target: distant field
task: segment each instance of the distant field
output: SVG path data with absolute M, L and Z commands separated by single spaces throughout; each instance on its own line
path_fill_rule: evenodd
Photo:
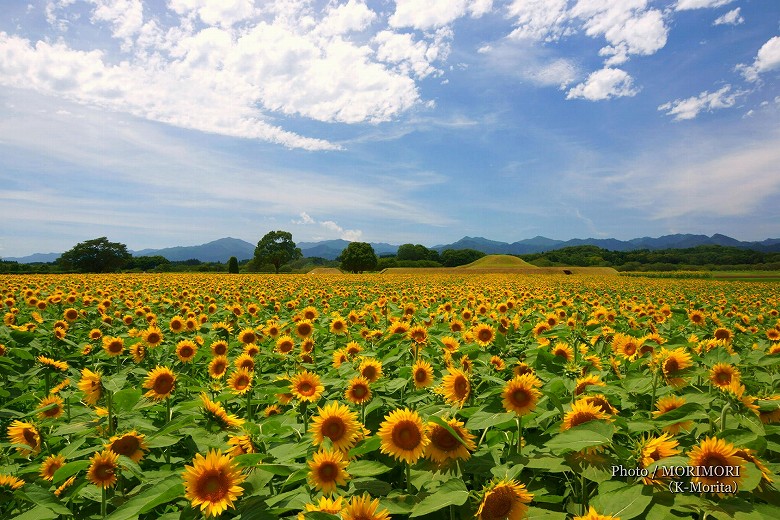
M 716 271 L 712 273 L 714 279 L 727 280 L 754 281 L 780 281 L 780 271 L 728 271 L 718 272 Z
M 473 269 L 496 268 L 514 268 L 539 269 L 539 267 L 533 265 L 517 257 L 509 255 L 488 255 L 464 266 L 459 267 L 459 269 Z

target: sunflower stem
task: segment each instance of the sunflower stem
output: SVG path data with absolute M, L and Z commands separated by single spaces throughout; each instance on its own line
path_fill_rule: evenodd
M 170 397 L 166 397 L 166 408 L 165 423 L 167 424 L 171 419 L 171 410 Z
M 246 400 L 247 421 L 252 421 L 253 419 L 252 415 L 251 400 L 252 392 L 251 388 L 247 390 L 246 395 L 247 395 Z
M 521 456 L 522 448 L 522 416 L 516 416 L 517 434 L 517 454 Z
M 48 369 L 45 369 L 44 372 L 45 392 L 47 397 L 50 391 L 50 375 Z
M 658 380 L 658 369 L 655 369 L 654 371 L 652 389 L 651 398 L 649 408 L 649 417 L 652 418 L 653 416 L 653 410 L 655 402 L 657 388 Z
M 113 410 L 112 395 L 112 391 L 108 390 L 106 393 L 106 397 L 108 414 L 108 431 L 109 435 L 113 435 L 114 431 L 114 419 Z
M 725 429 L 727 412 L 731 409 L 731 405 L 730 403 L 726 403 L 722 410 L 720 417 L 720 430 L 722 433 Z
M 361 416 L 360 414 L 362 424 L 365 425 L 365 412 L 366 404 L 367 403 L 363 402 L 361 404 Z
M 101 487 L 101 515 L 104 520 L 106 517 L 106 508 L 107 498 L 106 487 L 102 486 Z
M 581 512 L 582 516 L 586 514 L 588 498 L 587 493 L 587 483 L 583 472 L 580 477 L 581 487 L 581 505 L 582 507 Z
M 407 493 L 411 495 L 411 464 L 407 462 L 406 467 L 406 483 Z

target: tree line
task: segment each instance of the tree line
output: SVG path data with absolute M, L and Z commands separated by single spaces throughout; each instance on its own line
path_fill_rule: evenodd
M 334 261 L 318 258 L 304 258 L 289 232 L 279 230 L 266 233 L 258 242 L 252 259 L 239 261 L 235 256 L 226 262 L 203 262 L 199 260 L 171 261 L 159 255 L 134 257 L 124 244 L 109 241 L 105 236 L 77 244 L 52 263 L 21 264 L 13 261 L 0 261 L 0 273 L 40 273 L 63 272 L 100 273 L 124 271 L 137 272 L 271 272 L 278 273 L 306 272 L 316 267 L 337 267 L 347 272 L 377 271 L 389 268 L 455 267 L 468 264 L 484 256 L 482 252 L 471 249 L 448 249 L 440 252 L 420 244 L 401 244 L 396 253 L 377 256 L 372 246 L 364 242 L 351 242 Z M 589 245 L 564 248 L 547 252 L 514 256 L 540 267 L 579 266 L 613 267 L 621 271 L 732 270 L 780 270 L 780 252 L 764 252 L 732 247 L 711 245 L 682 249 L 612 251 Z

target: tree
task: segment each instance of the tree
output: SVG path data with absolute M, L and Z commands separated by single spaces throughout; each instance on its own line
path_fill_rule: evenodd
M 228 262 L 228 273 L 232 274 L 236 274 L 239 273 L 239 267 L 237 258 L 235 256 L 231 256 Z
M 75 270 L 81 272 L 90 272 L 101 273 L 117 271 L 125 265 L 132 257 L 125 244 L 110 242 L 105 236 L 95 239 L 81 242 L 61 255 L 57 262 L 66 270 Z
M 337 260 L 341 261 L 341 269 L 355 273 L 375 269 L 378 263 L 378 259 L 372 247 L 369 243 L 361 242 L 351 242 L 342 252 Z
M 447 267 L 454 267 L 462 265 L 466 265 L 486 255 L 485 253 L 471 249 L 460 249 L 456 250 L 448 249 L 441 252 L 441 263 Z
M 291 233 L 279 230 L 267 233 L 258 243 L 254 255 L 254 263 L 258 268 L 264 264 L 273 264 L 275 271 L 278 274 L 280 266 L 286 263 L 299 258 L 303 256 L 301 251 L 293 241 Z

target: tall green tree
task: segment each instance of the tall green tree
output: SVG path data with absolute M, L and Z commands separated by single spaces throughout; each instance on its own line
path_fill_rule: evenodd
M 238 261 L 237 257 L 233 256 L 232 255 L 229 259 L 228 264 L 228 273 L 233 274 L 238 274 L 239 272 L 239 268 Z
M 99 273 L 114 272 L 122 268 L 131 260 L 132 256 L 128 251 L 125 244 L 108 241 L 107 237 L 101 237 L 96 239 L 81 242 L 61 255 L 57 261 L 63 269 L 89 273 Z
M 292 234 L 285 231 L 277 230 L 279 231 L 272 231 L 263 236 L 257 245 L 254 255 L 254 261 L 256 268 L 264 264 L 272 264 L 277 274 L 281 265 L 297 259 L 303 256 L 301 251 L 292 240 Z
M 377 267 L 378 259 L 373 248 L 369 243 L 361 242 L 351 242 L 342 252 L 337 260 L 341 261 L 341 266 L 342 270 L 349 271 L 354 273 L 372 270 Z

